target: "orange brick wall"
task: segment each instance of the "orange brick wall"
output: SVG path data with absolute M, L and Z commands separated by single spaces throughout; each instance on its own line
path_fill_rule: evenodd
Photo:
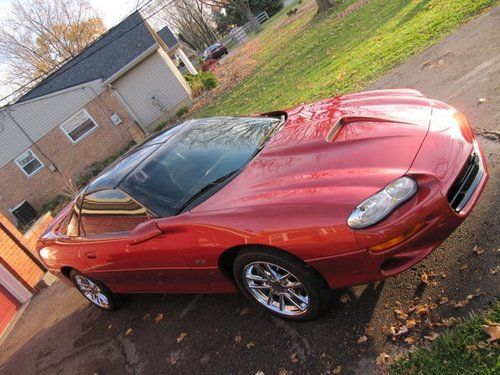
M 31 177 L 27 177 L 13 161 L 0 169 L 0 211 L 11 220 L 15 221 L 9 210 L 25 199 L 38 210 L 51 198 L 64 192 L 67 179 L 74 178 L 87 168 L 94 162 L 103 160 L 124 147 L 133 140 L 131 133 L 136 134 L 137 126 L 110 90 L 106 89 L 103 93 L 88 103 L 84 107 L 99 127 L 78 143 L 73 144 L 58 126 L 54 128 L 33 145 L 31 149 L 44 163 L 45 167 Z M 118 113 L 123 123 L 117 126 L 113 124 L 110 118 L 113 113 Z M 57 172 L 50 171 L 48 166 L 53 163 L 58 168 Z
M 29 285 L 32 289 L 36 286 L 43 276 L 44 272 L 9 236 L 0 226 L 0 258 L 22 278 L 21 283 Z M 51 218 L 50 216 L 44 218 L 38 230 L 33 232 L 33 235 L 28 238 L 24 237 L 10 222 L 4 215 L 0 214 L 0 223 L 11 233 L 27 248 L 34 254 L 35 250 L 34 246 L 39 235 L 50 222 Z

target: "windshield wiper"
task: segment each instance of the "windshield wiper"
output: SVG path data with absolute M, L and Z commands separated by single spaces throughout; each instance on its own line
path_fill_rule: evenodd
M 176 214 L 177 215 L 184 211 L 185 209 L 191 205 L 191 203 L 197 199 L 215 186 L 219 185 L 231 177 L 235 174 L 240 171 L 239 169 L 230 172 L 227 174 L 209 183 L 202 188 L 197 192 L 190 197 L 177 211 Z

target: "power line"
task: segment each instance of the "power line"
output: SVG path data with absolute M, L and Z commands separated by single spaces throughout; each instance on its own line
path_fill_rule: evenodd
M 134 25 L 89 54 L 71 66 L 73 67 L 84 61 L 110 44 L 116 40 L 120 38 L 132 30 L 141 25 L 146 21 L 177 0 L 172 0 L 167 3 L 163 5 L 146 17 L 141 19 L 143 20 Z M 78 55 L 74 57 L 69 57 L 63 60 L 55 67 L 53 72 L 49 74 L 43 74 L 33 79 L 12 92 L 4 97 L 0 99 L 0 103 L 27 87 L 34 82 L 42 78 L 47 78 L 51 76 L 63 73 L 60 69 L 64 68 L 65 63 L 66 63 L 77 57 Z M 112 29 L 118 25 L 135 12 L 139 12 L 148 6 L 156 0 L 147 0 L 142 6 L 126 16 L 112 28 L 102 35 L 97 39 L 89 45 L 84 48 L 79 54 L 83 53 L 85 50 L 94 44 L 110 31 Z

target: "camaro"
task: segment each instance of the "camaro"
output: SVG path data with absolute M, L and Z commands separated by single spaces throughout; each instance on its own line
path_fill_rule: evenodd
M 39 255 L 51 272 L 75 286 L 92 303 L 106 310 L 116 309 L 122 293 L 150 292 L 201 293 L 233 293 L 239 290 L 258 305 L 280 317 L 296 320 L 312 319 L 327 305 L 331 289 L 377 281 L 397 274 L 415 265 L 442 243 L 473 209 L 488 179 L 488 171 L 483 154 L 465 117 L 447 104 L 426 98 L 415 90 L 384 90 L 342 96 L 254 117 L 220 117 L 187 121 L 150 138 L 120 159 L 86 187 L 54 220 L 38 242 Z

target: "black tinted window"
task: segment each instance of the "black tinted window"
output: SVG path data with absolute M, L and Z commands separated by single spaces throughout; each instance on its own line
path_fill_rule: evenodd
M 117 162 L 109 167 L 95 180 L 91 183 L 87 191 L 94 191 L 109 188 L 113 188 L 120 182 L 122 178 L 134 168 L 158 147 L 157 145 L 143 147 L 129 154 L 127 154 Z
M 81 213 L 81 220 L 82 228 L 86 236 L 126 232 L 133 230 L 139 224 L 149 219 L 147 210 L 120 190 L 112 189 L 114 190 L 105 190 L 86 195 L 83 201 Z
M 211 119 L 194 120 L 185 124 L 183 132 L 177 137 L 163 146 L 138 168 L 133 171 L 120 185 L 123 190 L 154 212 L 162 216 L 174 215 L 186 202 L 209 184 L 234 171 L 242 169 L 255 154 L 263 143 L 281 121 L 271 118 L 215 118 Z

